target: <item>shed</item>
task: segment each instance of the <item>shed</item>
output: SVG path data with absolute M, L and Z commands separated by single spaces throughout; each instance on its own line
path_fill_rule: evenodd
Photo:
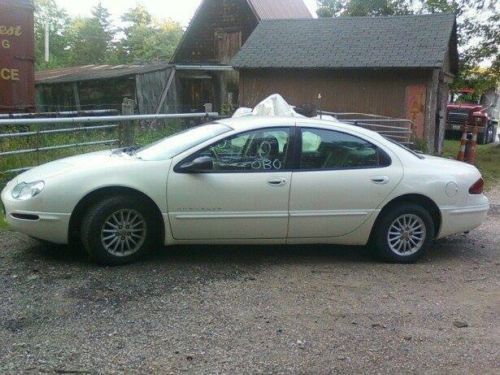
M 458 70 L 456 20 L 454 15 L 444 14 L 374 17 L 345 17 L 318 19 L 265 20 L 260 23 L 231 63 L 240 73 L 239 103 L 243 106 L 253 106 L 268 95 L 276 92 L 282 94 L 286 100 L 295 105 L 318 105 L 318 93 L 322 96 L 320 104 L 324 111 L 367 113 L 409 119 L 413 121 L 415 136 L 423 141 L 429 151 L 441 151 L 445 128 L 448 85 Z
M 205 103 L 212 103 L 214 110 L 220 111 L 237 103 L 238 97 L 238 75 L 230 64 L 231 60 L 262 20 L 279 19 L 313 18 L 303 0 L 203 0 L 185 33 L 171 61 L 176 69 L 176 79 L 179 96 L 183 104 L 185 111 L 202 109 Z
M 175 86 L 173 79 L 173 67 L 167 63 L 158 63 L 145 65 L 90 65 L 42 71 L 35 73 L 37 111 L 42 112 L 99 109 L 120 109 L 124 98 L 135 99 L 139 114 L 177 112 L 177 100 Z

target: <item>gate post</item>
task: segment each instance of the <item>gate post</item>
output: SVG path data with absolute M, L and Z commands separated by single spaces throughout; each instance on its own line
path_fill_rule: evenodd
M 135 124 L 134 121 L 122 121 L 119 126 L 119 141 L 121 147 L 129 147 L 134 145 L 134 128 Z M 135 101 L 128 98 L 124 98 L 122 105 L 122 116 L 130 115 L 134 115 Z

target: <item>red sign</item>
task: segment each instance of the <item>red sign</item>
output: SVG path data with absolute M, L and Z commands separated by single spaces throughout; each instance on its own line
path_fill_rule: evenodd
M 12 112 L 33 110 L 34 104 L 34 34 L 33 9 L 29 2 L 24 1 L 16 2 L 0 0 L 0 112 Z

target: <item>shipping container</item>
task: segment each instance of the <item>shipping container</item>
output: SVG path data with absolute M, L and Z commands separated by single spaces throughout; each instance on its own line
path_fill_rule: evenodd
M 35 93 L 34 80 L 34 12 L 32 0 L 0 0 L 0 112 L 5 113 L 32 111 L 34 107 L 34 97 Z

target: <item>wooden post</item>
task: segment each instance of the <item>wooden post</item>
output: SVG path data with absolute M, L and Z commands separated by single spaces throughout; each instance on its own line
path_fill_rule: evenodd
M 77 111 L 81 111 L 81 106 L 79 93 L 78 84 L 79 83 L 75 82 L 72 84 L 73 94 L 74 94 L 75 106 Z
M 119 126 L 119 141 L 121 147 L 129 147 L 134 145 L 134 128 L 135 124 L 134 121 L 122 121 Z M 122 104 L 122 115 L 133 115 L 135 107 L 135 101 L 129 98 L 125 98 Z

